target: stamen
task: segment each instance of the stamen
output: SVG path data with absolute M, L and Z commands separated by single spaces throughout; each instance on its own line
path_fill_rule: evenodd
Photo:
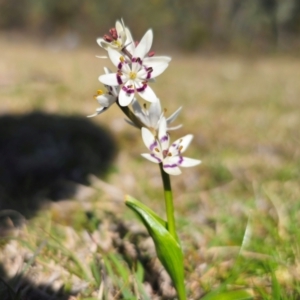
M 153 149 L 157 152 L 160 152 L 158 148 Z
M 119 58 L 122 64 L 123 63 L 125 62 L 125 58 L 123 56 L 119 56 L 121 57 Z
M 109 32 L 114 40 L 117 40 L 118 39 L 118 35 L 116 29 L 115 28 L 111 28 L 109 31 Z
M 113 40 L 110 36 L 105 34 L 103 37 L 104 40 L 108 42 L 112 42 Z
M 97 95 L 103 95 L 105 93 L 103 91 L 99 89 L 98 91 L 97 89 Z

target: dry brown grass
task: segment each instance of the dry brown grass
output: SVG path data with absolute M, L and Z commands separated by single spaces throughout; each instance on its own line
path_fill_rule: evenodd
M 186 155 L 203 160 L 203 164 L 190 170 L 184 170 L 184 175 L 172 179 L 180 233 L 186 255 L 189 287 L 197 296 L 199 284 L 215 286 L 232 265 L 232 259 L 237 254 L 234 249 L 222 254 L 214 248 L 209 252 L 209 246 L 239 246 L 247 223 L 248 207 L 254 207 L 260 214 L 269 216 L 269 209 L 272 204 L 280 219 L 278 231 L 287 229 L 290 215 L 300 198 L 299 188 L 300 140 L 300 100 L 300 61 L 297 57 L 274 55 L 247 57 L 231 55 L 182 55 L 176 54 L 166 72 L 157 79 L 153 87 L 170 114 L 181 105 L 184 109 L 177 121 L 185 126 L 172 134 L 173 140 L 187 133 L 194 133 L 194 140 Z M 55 50 L 49 46 L 8 40 L 2 36 L 0 40 L 1 55 L 0 74 L 1 114 L 22 113 L 37 109 L 51 113 L 89 115 L 95 111 L 97 104 L 93 97 L 94 92 L 102 86 L 97 80 L 108 62 L 94 57 L 103 53 L 100 48 L 81 48 L 70 51 L 65 49 Z M 120 146 L 120 152 L 115 163 L 116 170 L 110 174 L 108 181 L 111 186 L 117 188 L 117 195 L 131 194 L 159 212 L 163 212 L 161 182 L 157 166 L 142 159 L 139 154 L 145 150 L 138 131 L 123 122 L 124 117 L 116 106 L 92 120 L 108 128 L 115 135 Z M 207 266 L 211 264 L 211 257 L 223 260 L 223 264 L 207 273 Z M 128 213 L 121 201 L 116 209 L 119 215 Z M 269 234 L 258 227 L 256 234 L 264 237 Z M 252 277 L 247 281 L 243 273 L 243 283 L 255 282 Z M 271 205 L 265 192 L 272 198 Z M 95 208 L 103 209 L 100 202 Z M 256 221 L 262 218 L 255 214 Z M 99 196 L 104 197 L 102 191 Z

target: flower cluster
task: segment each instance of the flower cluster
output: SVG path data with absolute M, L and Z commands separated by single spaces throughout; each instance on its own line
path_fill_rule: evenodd
M 106 91 L 98 90 L 95 98 L 101 106 L 96 111 L 91 117 L 98 115 L 108 109 L 112 104 L 116 103 L 121 107 L 123 111 L 127 111 L 128 123 L 136 127 L 141 128 L 142 138 L 150 153 L 142 154 L 143 157 L 153 162 L 162 164 L 164 171 L 169 174 L 174 175 L 181 174 L 180 167 L 187 167 L 194 166 L 200 163 L 201 161 L 181 156 L 192 140 L 193 136 L 189 134 L 176 141 L 170 145 L 170 140 L 169 131 L 177 129 L 182 125 L 171 127 L 168 125 L 175 120 L 181 110 L 181 107 L 173 113 L 170 117 L 166 118 L 165 115 L 166 110 L 162 110 L 160 101 L 149 84 L 158 76 L 164 72 L 172 59 L 166 56 L 155 56 L 153 51 L 150 51 L 153 40 L 153 33 L 151 29 L 147 31 L 139 42 L 134 41 L 129 29 L 125 26 L 123 21 L 117 21 L 115 27 L 109 30 L 109 34 L 105 34 L 102 38 L 97 39 L 98 45 L 107 51 L 108 56 L 116 68 L 115 72 L 105 68 L 105 74 L 99 76 L 99 81 L 104 84 Z M 142 107 L 137 100 L 136 95 L 140 96 L 144 100 L 150 102 L 149 108 L 145 105 Z M 132 112 L 128 107 L 132 106 Z

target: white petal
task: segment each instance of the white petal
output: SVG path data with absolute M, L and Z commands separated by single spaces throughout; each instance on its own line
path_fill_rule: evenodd
M 98 79 L 99 79 L 99 81 L 106 85 L 112 86 L 116 86 L 120 84 L 118 83 L 117 79 L 117 75 L 114 73 L 110 73 L 112 74 L 108 74 L 100 75 Z
M 150 104 L 149 111 L 149 115 L 153 115 L 160 116 L 162 112 L 161 108 L 161 104 L 159 98 L 156 99 L 158 100 Z
M 171 116 L 167 118 L 167 124 L 169 124 L 173 122 L 177 117 L 179 114 L 182 108 L 181 106 L 180 108 L 175 111 Z M 182 126 L 180 125 L 179 125 L 180 127 Z
M 181 167 L 192 167 L 200 164 L 201 162 L 201 160 L 192 159 L 192 158 L 183 157 L 182 159 L 183 159 L 181 163 L 180 164 Z
M 115 26 L 118 36 L 124 29 L 123 24 L 118 20 L 117 19 Z
M 113 104 L 116 100 L 116 97 L 113 96 L 108 94 L 102 94 L 104 95 L 100 95 L 96 97 L 96 99 L 100 105 L 104 107 L 108 107 Z
M 165 172 L 171 175 L 180 175 L 182 173 L 179 167 L 175 165 L 173 166 L 163 163 L 163 168 Z
M 147 101 L 151 102 L 155 102 L 157 101 L 157 97 L 154 92 L 150 87 L 151 86 L 147 86 L 144 91 L 140 92 L 137 93 L 141 96 L 141 97 Z M 137 87 L 137 84 L 135 84 L 137 88 L 141 86 L 139 83 Z
M 98 38 L 97 41 L 98 45 L 106 50 L 110 47 L 110 43 L 109 43 L 102 38 Z
M 123 63 L 121 69 L 121 71 L 125 74 L 127 75 L 125 76 L 128 76 L 132 70 L 131 70 L 130 66 L 126 63 Z
M 120 62 L 120 57 L 122 56 L 117 50 L 113 49 L 110 47 L 106 50 L 108 51 L 108 55 L 112 62 L 117 68 Z
M 127 50 L 132 54 L 133 53 L 135 48 L 135 44 L 130 31 L 127 27 L 125 28 L 126 38 L 127 38 L 125 43 L 126 49 Z
M 131 68 L 132 72 L 137 73 L 141 68 L 141 67 L 140 63 L 136 62 L 134 62 L 133 61 L 132 66 Z
M 168 125 L 168 131 L 171 131 L 176 130 L 182 127 L 182 124 L 179 125 L 170 127 Z
M 166 118 L 162 117 L 159 124 L 158 135 L 159 140 L 163 151 L 168 149 L 169 147 L 170 138 L 167 132 Z
M 135 98 L 132 103 L 132 107 L 135 114 L 138 113 L 136 114 L 142 113 L 142 109 L 139 103 Z
M 110 86 L 112 95 L 117 98 L 119 94 L 120 88 L 119 86 Z
M 193 135 L 191 134 L 189 134 L 183 137 L 182 138 L 181 147 L 182 145 L 181 152 L 182 153 L 187 149 L 191 142 L 193 138 Z
M 162 63 L 158 65 L 154 67 L 153 66 L 153 71 L 151 73 L 151 78 L 157 77 L 158 76 L 165 71 L 168 66 L 168 64 L 166 63 Z
M 140 68 L 142 67 L 139 65 L 139 69 L 138 67 L 136 74 L 137 72 L 137 78 L 141 80 L 142 81 L 149 80 L 147 79 L 148 73 L 144 67 Z
M 121 89 L 119 95 L 119 104 L 124 107 L 124 106 L 128 106 L 132 101 L 134 97 L 134 93 L 129 93 L 131 94 L 126 93 L 123 89 Z
M 165 56 L 154 56 L 150 57 L 145 57 L 143 60 L 143 64 L 147 66 L 148 66 L 149 63 L 149 66 L 154 64 L 154 65 L 158 63 L 160 64 L 161 63 L 169 63 L 171 61 L 171 57 Z
M 158 124 L 159 119 L 160 121 L 161 115 L 161 105 L 159 99 L 156 100 L 158 101 L 150 103 L 149 114 L 149 120 L 151 127 L 155 128 Z
M 143 60 L 143 62 L 147 63 L 150 62 L 154 63 L 155 62 L 164 62 L 168 63 L 173 59 L 169 56 L 158 56 L 154 55 L 156 56 L 145 57 Z
M 145 115 L 145 114 L 142 109 L 138 101 L 134 98 L 132 102 L 132 108 L 134 112 L 135 115 L 147 126 L 149 126 L 148 122 L 148 118 Z
M 122 18 L 120 23 L 119 19 L 117 22 L 116 20 L 116 27 L 115 27 L 117 31 L 118 36 L 118 40 L 121 41 L 121 46 L 122 44 L 121 48 L 123 48 L 125 44 L 127 38 L 126 35 L 125 27 L 123 19 Z
M 101 108 L 97 108 L 96 111 L 97 112 L 91 115 L 86 116 L 89 118 L 94 117 L 100 114 L 106 110 L 108 108 L 102 107 Z
M 193 135 L 191 134 L 189 134 L 175 141 L 170 147 L 171 152 L 174 153 L 178 152 L 178 150 L 175 151 L 175 149 L 179 149 L 182 154 L 187 148 L 191 142 L 193 138 Z
M 153 33 L 151 29 L 149 29 L 145 34 L 135 49 L 133 53 L 133 57 L 136 58 L 140 57 L 142 60 L 149 51 L 152 45 L 153 37 Z
M 160 121 L 158 132 L 158 136 L 160 140 L 163 136 L 165 136 L 167 132 L 167 125 L 165 117 L 162 117 Z
M 156 163 L 160 163 L 161 161 L 160 159 L 155 156 L 152 155 L 148 153 L 144 153 L 140 155 L 142 155 L 142 156 L 152 162 Z
M 144 127 L 143 126 L 141 130 L 142 136 L 142 138 L 144 143 L 148 149 L 152 152 L 153 148 L 155 148 L 158 144 L 158 143 L 155 138 L 153 134 L 152 134 L 150 130 Z

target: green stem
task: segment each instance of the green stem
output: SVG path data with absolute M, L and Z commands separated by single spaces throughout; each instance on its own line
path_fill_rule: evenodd
M 174 237 L 177 242 L 178 240 L 176 230 L 174 214 L 173 196 L 172 193 L 171 184 L 169 174 L 166 173 L 163 169 L 163 167 L 161 163 L 159 165 L 163 182 L 164 190 L 165 203 L 166 207 L 167 222 L 168 226 L 168 230 L 173 237 Z
M 164 190 L 165 203 L 166 207 L 167 222 L 168 230 L 173 237 L 177 242 L 179 245 L 180 243 L 176 231 L 174 212 L 174 208 L 172 190 L 171 186 L 170 177 L 163 169 L 162 163 L 159 164 L 159 165 L 163 182 Z M 186 300 L 186 294 L 184 282 L 183 280 L 174 285 L 177 291 L 178 299 L 181 300 Z M 178 261 L 178 264 L 181 264 L 182 270 L 182 275 L 184 272 L 183 259 L 182 261 Z
M 128 118 L 140 129 L 145 126 L 141 121 L 139 118 L 137 118 L 135 114 L 130 110 L 128 106 L 123 107 L 123 106 L 120 105 L 118 99 L 116 102 L 119 107 Z

